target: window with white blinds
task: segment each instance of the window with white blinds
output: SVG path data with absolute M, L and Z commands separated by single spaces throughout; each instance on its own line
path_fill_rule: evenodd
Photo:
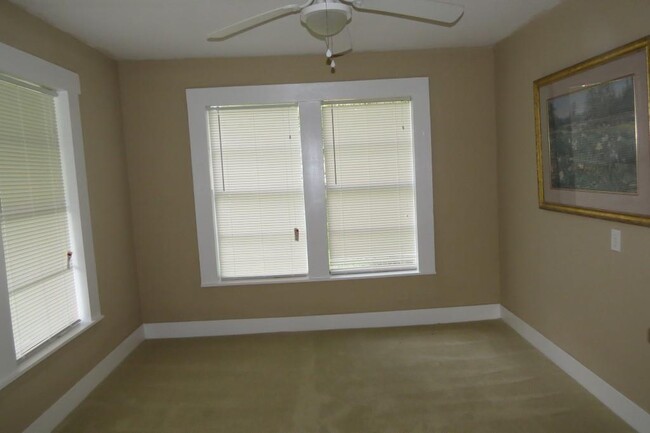
M 400 271 L 417 269 L 417 249 L 415 209 L 412 126 L 411 121 L 411 102 L 406 100 L 366 102 L 326 103 L 322 105 L 322 134 L 324 149 L 327 185 L 327 214 L 330 272 L 335 273 Z
M 16 357 L 21 358 L 62 331 L 79 321 L 75 280 L 68 255 L 71 249 L 69 220 L 56 115 L 55 96 L 47 92 L 0 78 L 0 232 L 3 247 Z
M 203 287 L 300 281 L 317 281 L 392 275 L 435 274 L 432 168 L 428 78 L 401 79 L 234 87 L 187 90 L 187 96 L 201 281 Z
M 274 106 L 245 106 L 215 107 L 208 110 L 209 136 L 211 153 L 212 183 L 214 199 L 218 267 L 222 279 L 302 276 L 307 274 L 307 246 L 301 153 L 300 119 L 298 106 L 294 104 Z
M 0 42 L 0 389 L 8 384 L 91 327 L 101 319 L 88 195 L 79 97 L 81 88 L 80 78 L 77 74 Z

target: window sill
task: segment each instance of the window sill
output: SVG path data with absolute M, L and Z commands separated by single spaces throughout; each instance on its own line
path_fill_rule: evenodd
M 305 276 L 303 277 L 277 278 L 272 278 L 250 279 L 210 282 L 201 283 L 201 288 L 225 287 L 232 286 L 255 285 L 283 284 L 313 282 L 332 281 L 367 279 L 386 278 L 407 276 L 428 275 L 434 275 L 436 272 L 430 273 L 423 272 L 416 270 L 411 270 L 407 271 L 400 271 L 373 273 L 342 274 L 330 275 L 322 278 Z
M 2 389 L 39 364 L 68 343 L 77 337 L 93 327 L 103 319 L 103 316 L 100 316 L 89 322 L 82 322 L 60 337 L 47 344 L 33 355 L 28 357 L 22 361 L 18 362 L 15 370 L 10 376 L 0 379 L 0 390 Z

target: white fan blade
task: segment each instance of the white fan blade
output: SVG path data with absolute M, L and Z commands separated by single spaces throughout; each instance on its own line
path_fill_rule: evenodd
M 353 6 L 358 10 L 364 12 L 374 12 L 388 14 L 413 19 L 418 19 L 448 24 L 453 24 L 459 20 L 464 12 L 464 7 L 449 3 L 432 0 L 403 0 L 399 1 L 389 0 L 363 0 L 352 2 Z
M 352 41 L 350 33 L 348 28 L 347 32 L 343 31 L 332 37 L 331 40 L 332 56 L 333 58 L 340 57 L 353 51 Z
M 295 4 L 285 6 L 272 10 L 263 13 L 243 20 L 218 30 L 210 34 L 207 39 L 209 41 L 216 41 L 223 40 L 245 31 L 281 17 L 299 12 L 306 4 Z

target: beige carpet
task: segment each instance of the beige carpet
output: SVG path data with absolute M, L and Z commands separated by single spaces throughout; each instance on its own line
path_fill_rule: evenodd
M 634 431 L 500 321 L 419 327 L 169 340 L 145 341 L 55 432 L 114 433 L 377 433 L 558 432 L 613 433 Z

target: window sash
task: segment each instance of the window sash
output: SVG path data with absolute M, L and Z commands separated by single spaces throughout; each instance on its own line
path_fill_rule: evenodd
M 322 103 L 322 135 L 326 173 L 329 259 L 329 266 L 331 274 L 391 272 L 418 269 L 415 199 L 415 181 L 413 161 L 413 138 L 410 100 L 376 100 Z
M 299 106 L 291 105 L 213 107 L 208 112 L 208 120 L 211 157 L 211 168 L 218 263 L 221 279 L 234 280 L 249 278 L 273 278 L 303 276 L 308 272 L 307 244 L 302 173 Z
M 20 81 L 0 78 L 0 236 L 2 243 L 16 359 L 24 358 L 55 336 L 80 320 L 74 271 L 69 264 L 68 253 L 71 249 L 70 225 L 56 111 L 56 95 L 33 85 L 23 85 Z

